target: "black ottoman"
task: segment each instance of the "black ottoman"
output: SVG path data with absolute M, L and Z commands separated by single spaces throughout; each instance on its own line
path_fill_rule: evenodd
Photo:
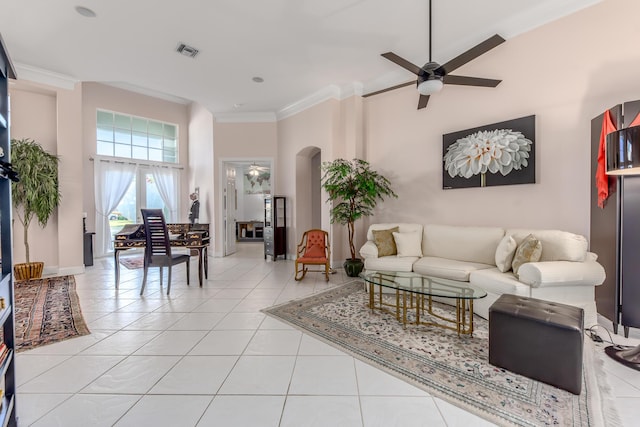
M 581 394 L 582 383 L 584 310 L 573 306 L 508 294 L 503 294 L 489 309 L 489 362 L 494 365 L 524 376 L 561 388 L 576 394 Z

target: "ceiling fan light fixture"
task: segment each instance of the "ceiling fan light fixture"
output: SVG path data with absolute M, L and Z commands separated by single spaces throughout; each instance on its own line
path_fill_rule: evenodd
M 436 93 L 440 91 L 443 87 L 443 79 L 435 77 L 430 79 L 424 80 L 419 82 L 417 86 L 418 92 L 422 95 L 431 95 Z

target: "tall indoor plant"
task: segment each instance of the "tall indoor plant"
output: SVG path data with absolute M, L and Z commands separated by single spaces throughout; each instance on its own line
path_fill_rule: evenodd
M 361 260 L 357 258 L 354 243 L 354 237 L 355 233 L 354 224 L 358 219 L 372 215 L 377 203 L 386 197 L 398 197 L 391 188 L 390 182 L 387 178 L 372 170 L 369 163 L 360 159 L 349 161 L 342 159 L 337 159 L 330 162 L 323 162 L 322 167 L 324 174 L 322 178 L 322 185 L 329 195 L 328 201 L 335 203 L 331 209 L 331 223 L 347 224 L 350 253 L 350 259 L 346 260 L 344 267 L 349 277 L 358 277 L 364 266 Z
M 25 250 L 26 263 L 14 265 L 15 280 L 23 280 L 41 277 L 44 263 L 40 262 L 30 262 L 30 249 L 28 237 L 29 227 L 35 216 L 41 226 L 45 226 L 59 204 L 61 197 L 58 182 L 58 172 L 59 160 L 58 156 L 49 153 L 39 144 L 30 138 L 11 140 L 11 163 L 19 178 L 19 182 L 12 182 L 12 201 L 15 208 L 16 215 L 24 228 L 23 235 Z

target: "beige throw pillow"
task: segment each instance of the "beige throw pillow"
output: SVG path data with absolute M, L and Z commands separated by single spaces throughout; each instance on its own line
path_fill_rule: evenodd
M 384 230 L 372 230 L 374 238 L 374 242 L 378 250 L 378 255 L 379 257 L 395 255 L 397 254 L 397 249 L 395 241 L 392 233 L 400 231 L 398 226 L 393 228 Z
M 515 240 L 512 236 L 508 235 L 503 237 L 496 250 L 495 257 L 495 262 L 497 267 L 501 272 L 505 272 L 509 271 L 512 267 L 512 262 L 518 245 Z
M 516 250 L 512 264 L 513 273 L 517 275 L 519 269 L 522 264 L 530 262 L 536 262 L 540 260 L 542 252 L 542 244 L 532 233 L 523 240 Z
M 400 257 L 422 257 L 421 238 L 421 233 L 404 233 L 394 232 L 393 235 L 397 248 L 397 255 Z

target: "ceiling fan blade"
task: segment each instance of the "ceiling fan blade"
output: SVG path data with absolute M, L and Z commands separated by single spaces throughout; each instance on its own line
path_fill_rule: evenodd
M 445 75 L 478 57 L 501 44 L 506 40 L 497 34 L 493 36 L 454 58 L 437 69 L 436 72 L 443 71 Z
M 500 80 L 471 77 L 466 76 L 452 75 L 445 75 L 442 81 L 446 84 L 459 85 L 473 86 L 488 87 L 496 87 L 502 81 Z
M 413 73 L 419 75 L 422 69 L 416 65 L 411 63 L 403 58 L 391 52 L 387 52 L 380 55 Z
M 416 81 L 415 80 L 413 81 L 407 82 L 384 89 L 373 92 L 372 93 L 364 94 L 363 97 L 367 97 L 390 91 L 411 85 L 416 85 Z
M 430 96 L 428 95 L 420 95 L 417 110 L 422 109 L 426 107 L 428 103 Z

